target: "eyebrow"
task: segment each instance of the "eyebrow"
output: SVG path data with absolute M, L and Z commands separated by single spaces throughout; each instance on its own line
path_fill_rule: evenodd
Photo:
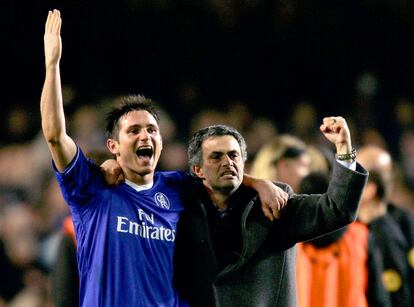
M 137 124 L 133 124 L 126 127 L 127 129 L 136 128 L 158 128 L 158 126 L 150 123 L 149 124 L 143 125 Z
M 215 155 L 219 154 L 222 155 L 226 154 L 237 153 L 237 154 L 240 153 L 236 150 L 231 150 L 229 151 L 213 151 L 210 153 L 210 157 L 211 155 Z

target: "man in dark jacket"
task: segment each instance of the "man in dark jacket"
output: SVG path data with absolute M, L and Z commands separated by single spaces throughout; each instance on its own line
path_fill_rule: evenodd
M 324 119 L 320 128 L 325 137 L 336 146 L 338 162 L 334 167 L 332 176 L 327 193 L 319 195 L 295 195 L 287 184 L 275 183 L 290 194 L 288 203 L 282 210 L 281 217 L 273 221 L 268 220 L 261 211 L 259 201 L 255 192 L 241 185 L 246 157 L 246 145 L 244 139 L 235 129 L 221 125 L 208 127 L 200 130 L 193 136 L 188 148 L 190 168 L 197 178 L 195 193 L 189 193 L 188 205 L 180 220 L 176 242 L 176 265 L 175 270 L 177 287 L 192 306 L 221 307 L 244 306 L 248 307 L 277 306 L 285 307 L 296 306 L 295 258 L 296 254 L 295 243 L 308 240 L 341 228 L 355 220 L 360 197 L 367 178 L 367 172 L 355 161 L 355 153 L 352 149 L 349 129 L 344 119 L 340 117 L 329 117 Z
M 358 219 L 367 225 L 371 233 L 377 241 L 383 258 L 384 266 L 382 273 L 382 279 L 386 289 L 389 293 L 391 298 L 392 306 L 405 307 L 414 307 L 414 272 L 413 267 L 412 252 L 414 243 L 413 241 L 414 227 L 413 225 L 414 219 L 409 212 L 389 203 L 390 196 L 393 186 L 393 168 L 391 155 L 385 150 L 377 146 L 369 145 L 360 148 L 358 162 L 362 165 L 370 172 L 370 176 L 361 198 L 361 205 L 358 214 Z

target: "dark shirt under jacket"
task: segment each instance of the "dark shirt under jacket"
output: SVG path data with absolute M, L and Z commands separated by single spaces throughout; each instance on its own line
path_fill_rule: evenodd
M 230 197 L 228 209 L 218 209 L 206 193 L 204 188 L 199 187 L 199 191 L 203 196 L 203 200 L 206 204 L 208 221 L 211 226 L 210 230 L 219 270 L 223 269 L 228 265 L 232 263 L 236 263 L 241 254 L 242 245 L 241 224 L 241 217 L 243 210 L 243 200 L 254 198 L 255 192 L 249 189 L 239 189 Z

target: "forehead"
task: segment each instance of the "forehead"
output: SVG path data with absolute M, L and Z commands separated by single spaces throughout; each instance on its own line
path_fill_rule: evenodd
M 311 163 L 311 158 L 309 154 L 305 152 L 301 154 L 297 157 L 295 158 L 291 158 L 285 159 L 291 164 L 298 165 L 302 165 L 309 166 Z
M 139 126 L 148 126 L 150 125 L 158 127 L 158 124 L 156 120 L 152 114 L 145 110 L 135 110 L 137 111 L 132 111 L 125 114 L 119 119 L 119 123 L 120 127 Z
M 224 136 L 213 136 L 208 138 L 203 141 L 202 147 L 203 153 L 208 154 L 212 152 L 224 152 L 235 151 L 239 152 L 241 151 L 240 146 L 236 139 L 232 136 L 231 135 L 228 135 Z

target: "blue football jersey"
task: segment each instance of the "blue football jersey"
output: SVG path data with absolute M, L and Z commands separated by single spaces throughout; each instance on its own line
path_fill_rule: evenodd
M 186 186 L 188 190 L 189 175 L 183 172 L 155 172 L 153 186 L 147 190 L 138 191 L 126 183 L 116 186 L 107 186 L 99 168 L 78 149 L 76 156 L 64 172 L 60 173 L 55 169 L 55 174 L 64 197 L 71 210 L 77 239 L 77 254 L 80 282 L 80 306 L 120 306 L 124 307 L 151 306 L 187 306 L 173 286 L 173 257 L 177 223 L 184 206 L 182 199 Z

